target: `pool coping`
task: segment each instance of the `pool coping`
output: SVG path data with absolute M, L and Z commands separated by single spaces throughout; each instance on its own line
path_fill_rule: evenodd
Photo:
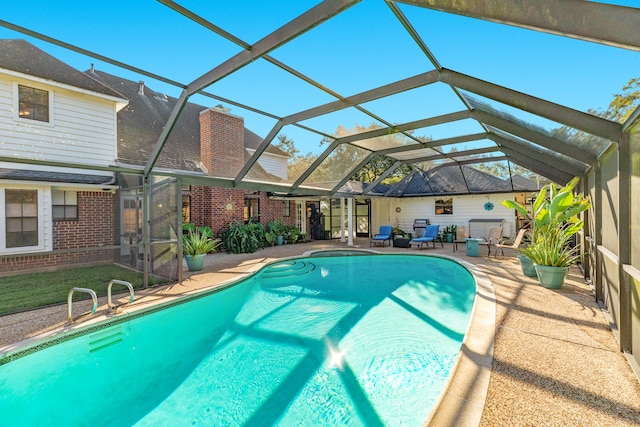
M 445 255 L 434 254 L 429 256 L 444 258 L 454 261 L 466 268 L 474 278 L 476 283 L 476 298 L 472 313 L 469 320 L 469 325 L 458 356 L 447 383 L 424 425 L 441 427 L 446 426 L 479 426 L 487 397 L 492 368 L 496 320 L 496 298 L 493 285 L 488 276 L 476 266 L 466 261 Z

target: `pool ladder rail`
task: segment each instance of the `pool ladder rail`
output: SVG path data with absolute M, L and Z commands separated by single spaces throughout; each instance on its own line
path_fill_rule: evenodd
M 88 293 L 91 297 L 93 301 L 93 305 L 92 307 L 91 314 L 93 314 L 97 311 L 98 301 L 96 293 L 91 289 L 79 287 L 73 287 L 68 294 L 68 322 L 71 323 L 72 321 L 72 297 L 74 292 L 79 292 Z
M 94 314 L 97 311 L 98 301 L 96 293 L 92 289 L 79 287 L 73 287 L 68 294 L 68 321 L 70 324 L 73 320 L 72 315 L 72 299 L 74 292 L 81 292 L 89 294 L 92 298 L 93 304 L 90 314 Z M 117 284 L 126 286 L 129 290 L 130 294 L 128 304 L 131 304 L 134 300 L 134 290 L 132 285 L 128 282 L 114 279 L 110 281 L 107 287 L 107 306 L 109 310 L 113 311 L 117 309 L 117 305 L 112 302 L 112 285 Z
M 130 294 L 129 300 L 127 304 L 131 304 L 134 300 L 134 290 L 132 285 L 128 282 L 114 279 L 109 282 L 107 289 L 108 298 L 107 307 L 112 311 L 117 309 L 117 307 L 112 301 L 112 294 L 111 290 L 113 284 L 117 284 L 126 286 L 129 290 Z

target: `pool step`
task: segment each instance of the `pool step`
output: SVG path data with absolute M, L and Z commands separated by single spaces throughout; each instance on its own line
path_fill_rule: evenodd
M 98 332 L 89 336 L 89 352 L 92 353 L 106 348 L 116 344 L 124 340 L 124 337 L 122 331 L 122 326 L 116 326 L 111 328 Z
M 274 266 L 266 267 L 261 276 L 261 278 L 267 279 L 293 277 L 300 276 L 315 271 L 316 265 L 307 261 L 291 261 L 284 263 L 280 263 Z

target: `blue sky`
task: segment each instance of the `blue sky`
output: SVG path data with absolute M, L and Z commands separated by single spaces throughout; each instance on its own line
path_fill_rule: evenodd
M 399 5 L 442 66 L 580 110 L 605 109 L 616 92 L 632 78 L 640 76 L 640 53 L 404 5 Z M 183 83 L 188 83 L 240 51 L 238 47 L 155 1 L 121 1 L 78 3 L 34 0 L 30 2 L 15 2 L 3 11 L 1 19 Z M 382 0 L 364 0 L 274 52 L 272 56 L 343 96 L 347 96 L 431 70 L 433 66 L 421 52 Z M 281 116 L 287 115 L 331 101 L 335 98 L 295 78 L 264 60 L 257 60 L 238 72 L 207 88 L 208 92 Z M 186 0 L 178 3 L 250 44 L 255 42 L 317 3 L 303 0 L 255 1 L 224 0 L 208 1 Z M 395 124 L 464 109 L 462 104 L 448 87 L 439 83 L 364 105 L 372 112 Z M 77 69 L 86 70 L 92 62 L 99 69 L 134 80 L 143 80 L 153 89 L 177 97 L 179 89 L 0 27 L 0 37 L 25 39 Z M 376 121 L 352 108 L 321 118 L 309 120 L 305 124 L 325 133 L 333 133 L 337 126 L 368 125 Z M 439 127 L 417 130 L 417 134 L 438 138 L 479 131 L 479 126 L 467 121 Z M 265 137 L 275 120 L 232 106 L 232 113 L 244 117 L 246 127 Z M 319 135 L 288 127 L 282 131 L 294 139 L 303 152 L 318 150 Z M 220 102 L 195 96 L 191 101 L 212 107 Z M 632 0 L 609 2 L 632 7 Z M 522 113 L 521 118 L 536 121 L 534 117 Z M 537 124 L 554 127 L 541 119 Z

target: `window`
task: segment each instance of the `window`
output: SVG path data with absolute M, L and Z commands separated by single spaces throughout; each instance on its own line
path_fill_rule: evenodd
M 259 206 L 259 199 L 255 198 L 245 198 L 244 215 L 244 222 L 247 223 L 250 221 L 255 222 L 259 222 L 260 217 Z
M 19 109 L 19 117 L 21 118 L 47 122 L 49 122 L 49 92 L 44 90 L 34 88 L 26 86 L 18 85 Z
M 448 214 L 453 214 L 453 199 L 451 198 L 447 198 L 445 199 L 436 199 L 435 202 L 435 214 L 437 215 Z
M 289 200 L 283 200 L 283 217 L 289 217 L 290 215 L 290 204 Z
M 52 190 L 52 216 L 54 221 L 74 220 L 78 220 L 78 211 L 77 192 L 73 191 L 68 191 Z
M 38 246 L 38 194 L 37 190 L 12 190 L 6 189 L 5 194 L 6 248 L 11 248 L 33 246 Z
M 191 222 L 190 208 L 190 196 L 186 195 L 188 196 L 183 195 L 182 198 L 182 220 L 183 224 L 186 224 Z

